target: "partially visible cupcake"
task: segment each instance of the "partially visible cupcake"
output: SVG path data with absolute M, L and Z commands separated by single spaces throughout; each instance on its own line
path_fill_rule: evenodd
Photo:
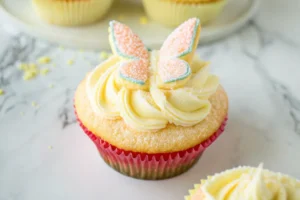
M 147 15 L 154 20 L 164 25 L 173 27 L 178 25 L 190 18 L 195 17 L 199 18 L 202 24 L 205 24 L 216 18 L 220 13 L 225 5 L 227 0 L 143 0 L 143 2 Z
M 98 66 L 90 73 L 84 79 L 77 88 L 74 101 L 75 109 L 79 123 L 85 132 L 94 142 L 105 162 L 117 171 L 129 176 L 142 179 L 166 179 L 180 174 L 191 168 L 198 160 L 206 148 L 212 144 L 223 131 L 227 121 L 228 103 L 227 94 L 219 82 L 218 77 L 209 73 L 209 63 L 201 61 L 194 56 L 200 35 L 201 27 L 199 19 L 192 18 L 181 25 L 167 38 L 160 50 L 149 51 L 138 36 L 126 25 L 115 21 L 110 22 L 109 31 L 110 44 L 114 55 Z
M 95 22 L 99 20 L 107 13 L 111 6 L 114 0 L 32 0 L 34 8 L 36 12 L 42 19 L 51 24 L 66 26 L 72 26 L 89 24 Z
M 185 200 L 300 200 L 300 181 L 296 179 L 283 174 L 273 172 L 263 169 L 262 164 L 258 168 L 248 167 L 240 167 L 223 172 L 210 177 L 206 180 L 202 180 L 200 184 L 196 184 L 194 189 L 190 191 L 190 195 L 185 197 Z

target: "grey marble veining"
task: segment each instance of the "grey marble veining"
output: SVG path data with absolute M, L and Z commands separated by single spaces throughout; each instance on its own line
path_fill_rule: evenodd
M 105 196 L 111 199 L 122 199 L 129 196 L 134 200 L 139 196 L 146 194 L 143 199 L 181 199 L 193 184 L 208 175 L 239 165 L 248 165 L 257 166 L 260 162 L 264 163 L 266 168 L 292 175 L 300 179 L 300 89 L 300 38 L 299 13 L 300 5 L 296 0 L 287 2 L 266 0 L 262 2 L 262 7 L 258 16 L 240 31 L 223 40 L 200 47 L 197 53 L 205 60 L 210 60 L 212 64 L 212 72 L 220 76 L 222 84 L 228 92 L 230 101 L 229 122 L 225 132 L 206 152 L 198 164 L 185 174 L 169 180 L 156 182 L 135 180 L 123 176 L 108 168 L 100 158 L 95 148 L 76 123 L 73 107 L 73 97 L 76 87 L 85 74 L 100 62 L 99 52 L 83 52 L 73 49 L 62 49 L 55 45 L 38 40 L 22 33 L 9 34 L 0 27 L 0 88 L 4 89 L 6 95 L 0 96 L 0 200 L 71 199 L 77 200 L 86 199 L 101 199 Z M 45 55 L 51 57 L 52 61 L 48 66 L 50 73 L 30 81 L 22 81 L 22 72 L 16 68 L 22 62 L 30 63 Z M 69 59 L 73 59 L 75 63 L 70 66 L 66 64 Z M 33 107 L 32 102 L 36 102 L 39 106 Z M 53 88 L 48 87 L 53 83 Z

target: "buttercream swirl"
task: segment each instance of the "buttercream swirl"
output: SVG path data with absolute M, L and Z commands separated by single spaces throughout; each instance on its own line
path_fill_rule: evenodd
M 263 169 L 262 165 L 258 168 L 253 168 L 243 167 L 231 170 L 226 171 L 222 173 L 209 178 L 200 188 L 202 191 L 202 195 L 204 195 L 206 200 L 300 200 L 300 182 L 283 174 L 271 172 Z M 191 200 L 203 200 L 203 198 L 197 198 L 201 196 L 196 192 L 191 198 Z
M 151 51 L 151 68 L 149 85 L 149 89 L 142 90 L 140 89 L 132 90 L 119 83 L 117 74 L 120 60 L 116 55 L 112 57 L 97 67 L 88 77 L 87 86 L 88 96 L 95 112 L 111 119 L 122 117 L 126 124 L 131 127 L 140 131 L 157 130 L 166 127 L 168 123 L 173 123 L 182 126 L 191 126 L 196 124 L 203 120 L 209 113 L 211 108 L 211 104 L 209 98 L 218 88 L 219 82 L 216 76 L 209 74 L 209 67 L 208 63 L 199 61 L 195 58 L 191 65 L 192 75 L 188 82 L 184 85 L 178 88 L 169 90 L 160 88 L 156 83 L 157 76 L 155 66 L 156 61 L 159 55 L 156 51 Z

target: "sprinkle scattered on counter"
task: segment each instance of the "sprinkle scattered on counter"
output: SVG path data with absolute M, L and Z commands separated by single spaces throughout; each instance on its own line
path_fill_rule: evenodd
M 73 65 L 74 64 L 74 60 L 71 59 L 67 61 L 68 66 L 69 65 Z
M 53 88 L 54 86 L 55 85 L 51 84 L 50 83 L 49 88 Z
M 82 53 L 85 52 L 83 49 L 78 50 Z
M 25 68 L 23 69 L 24 73 L 23 78 L 24 80 L 28 80 L 32 79 L 36 77 L 39 71 L 37 65 L 35 64 L 28 64 L 27 67 L 25 63 Z
M 109 55 L 106 51 L 101 51 L 100 54 L 100 58 L 102 59 L 106 59 L 110 56 Z
M 45 68 L 40 70 L 40 74 L 45 76 L 46 75 L 51 71 L 47 68 Z
M 53 149 L 53 146 L 52 147 L 51 145 L 47 147 L 51 150 Z
M 38 104 L 34 101 L 30 104 L 34 107 L 38 107 Z
M 37 72 L 39 71 L 25 71 L 24 76 L 23 74 L 23 78 L 25 81 L 33 79 L 37 76 Z
M 141 18 L 140 16 L 139 23 L 143 25 L 148 24 L 148 18 L 146 16 L 142 16 Z
M 24 116 L 24 112 L 20 112 L 20 115 L 23 116 Z
M 64 46 L 59 46 L 60 51 L 61 50 L 64 50 Z
M 38 66 L 37 65 L 33 63 L 29 64 L 22 63 L 17 67 L 24 72 L 23 77 L 23 78 L 25 81 L 30 80 L 36 77 L 39 72 Z
M 47 57 L 46 56 L 39 58 L 37 61 L 37 63 L 42 64 L 47 64 L 51 62 L 51 61 L 50 57 Z
M 25 64 L 27 63 L 21 63 L 18 67 L 19 69 L 24 71 L 35 70 L 37 69 L 37 65 L 33 63 Z
M 2 89 L 0 89 L 0 96 L 4 95 L 4 90 Z

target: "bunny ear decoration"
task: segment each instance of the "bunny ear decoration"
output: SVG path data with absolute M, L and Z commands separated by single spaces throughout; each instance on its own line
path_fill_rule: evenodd
M 149 54 L 147 49 L 140 38 L 127 26 L 126 25 L 116 21 L 111 21 L 110 23 L 109 30 L 110 36 L 109 34 L 110 45 L 113 52 L 115 54 L 125 59 L 149 59 Z
M 166 59 L 171 57 L 175 57 L 180 58 L 190 63 L 193 57 L 195 49 L 196 49 L 199 41 L 201 28 L 200 21 L 199 19 L 195 18 L 191 18 L 182 24 L 173 31 L 165 41 L 163 45 L 160 50 L 160 56 L 162 59 Z
M 120 68 L 119 73 L 120 71 L 120 77 L 132 83 L 132 84 L 145 85 L 146 82 L 148 78 L 148 65 L 147 61 L 143 60 L 132 60 L 134 61 L 124 62 L 120 63 Z
M 186 61 L 175 58 L 172 59 L 159 62 L 158 68 L 158 72 L 160 76 L 162 81 L 167 84 L 170 83 L 177 81 L 183 80 L 187 78 L 191 73 L 191 70 L 189 65 Z
M 129 27 L 123 24 L 116 21 L 110 21 L 109 33 L 110 33 L 109 37 L 110 43 L 113 53 L 124 59 L 120 61 L 119 75 L 120 81 L 129 88 L 136 89 L 141 89 L 146 87 L 145 84 L 148 78 L 149 74 L 149 53 L 147 49 L 140 38 L 135 34 L 133 32 Z
M 158 86 L 166 89 L 175 88 L 180 86 L 184 84 L 188 81 L 191 74 L 191 69 L 189 64 L 193 57 L 194 52 L 198 44 L 200 33 L 200 20 L 196 18 L 192 18 L 185 22 L 181 25 L 167 38 L 162 47 L 159 53 L 160 57 L 158 64 L 158 74 L 160 78 L 159 81 Z

